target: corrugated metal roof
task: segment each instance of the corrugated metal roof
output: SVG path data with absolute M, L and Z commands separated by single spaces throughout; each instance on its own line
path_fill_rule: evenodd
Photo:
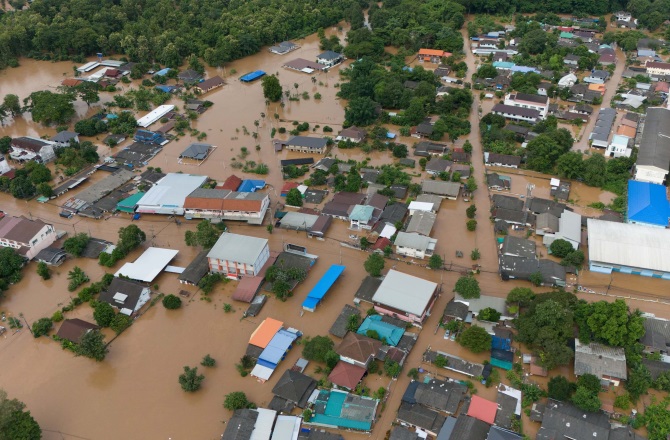
M 437 287 L 436 283 L 397 271 L 392 269 L 388 273 L 372 298 L 373 302 L 378 303 L 419 316 L 423 315 L 430 302 Z

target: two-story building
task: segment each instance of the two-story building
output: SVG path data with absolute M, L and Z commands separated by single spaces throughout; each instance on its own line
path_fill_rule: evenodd
M 10 157 L 14 160 L 21 162 L 35 161 L 42 163 L 47 163 L 55 159 L 54 144 L 56 143 L 33 137 L 19 137 L 12 139 L 10 146 L 12 149 L 10 152 Z
M 504 105 L 505 105 L 536 110 L 540 112 L 540 116 L 543 120 L 546 117 L 549 105 L 549 97 L 523 93 L 510 93 L 505 96 Z
M 207 255 L 210 271 L 214 273 L 220 273 L 232 278 L 238 279 L 244 276 L 256 276 L 270 257 L 269 251 L 268 240 L 254 237 L 224 232 L 212 248 Z
M 24 217 L 15 217 L 7 215 L 0 219 L 0 246 L 13 248 L 21 255 L 25 257 L 29 260 L 33 259 L 40 251 L 49 246 L 57 239 L 57 235 L 53 226 L 38 219 L 30 220 Z
M 261 224 L 270 205 L 269 194 L 259 192 L 240 192 L 218 189 L 198 188 L 186 197 L 184 204 L 184 215 L 186 219 L 234 220 L 247 222 L 251 224 Z
M 437 298 L 439 289 L 436 283 L 391 269 L 387 274 L 372 297 L 374 308 L 378 313 L 391 316 L 420 326 L 427 317 Z
M 648 61 L 645 65 L 647 72 L 647 74 L 657 76 L 666 76 L 670 75 L 670 63 L 652 61 Z

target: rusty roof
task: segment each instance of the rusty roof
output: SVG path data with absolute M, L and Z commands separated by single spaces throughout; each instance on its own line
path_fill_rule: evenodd
M 382 344 L 380 341 L 364 336 L 349 331 L 335 351 L 341 356 L 344 357 L 349 358 L 362 363 L 366 363 L 370 357 L 375 355 L 378 351 Z

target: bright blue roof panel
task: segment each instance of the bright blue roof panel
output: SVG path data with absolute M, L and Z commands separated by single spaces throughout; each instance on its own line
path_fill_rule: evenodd
M 272 368 L 273 363 L 275 367 L 280 362 L 297 337 L 296 333 L 289 332 L 285 330 L 279 330 L 268 344 L 259 357 L 258 362 L 262 365 Z
M 261 70 L 257 70 L 257 71 L 252 72 L 245 75 L 240 78 L 241 81 L 246 82 L 251 82 L 256 80 L 260 78 L 265 75 L 267 73 Z
M 345 266 L 339 265 L 332 265 L 310 292 L 302 304 L 303 308 L 308 310 L 313 311 L 345 269 Z
M 236 190 L 239 192 L 254 192 L 259 189 L 263 189 L 267 183 L 263 180 L 259 180 L 247 179 L 248 180 L 243 180 L 241 186 Z
M 668 226 L 670 215 L 670 204 L 667 198 L 665 186 L 658 184 L 629 180 L 628 185 L 628 222 L 641 223 L 665 227 Z
M 397 346 L 397 345 L 405 332 L 405 329 L 382 321 L 382 315 L 372 315 L 365 319 L 357 331 L 357 334 L 366 336 L 368 331 L 375 331 L 379 336 L 380 340 L 386 344 L 392 346 Z

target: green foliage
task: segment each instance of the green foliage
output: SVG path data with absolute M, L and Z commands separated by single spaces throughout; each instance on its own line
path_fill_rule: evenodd
M 465 298 L 479 298 L 481 290 L 478 281 L 474 277 L 470 276 L 461 276 L 457 281 L 454 288 L 454 292 L 456 292 Z
M 340 360 L 340 356 L 333 350 L 331 350 L 326 353 L 324 360 L 328 368 L 332 370 L 337 364 Z
M 229 313 L 233 311 L 233 307 L 232 305 L 228 303 L 224 303 L 223 308 L 223 309 L 225 313 Z
M 286 204 L 290 206 L 296 206 L 300 207 L 303 205 L 303 201 L 302 196 L 300 192 L 297 188 L 291 188 L 287 194 L 286 199 Z
M 590 412 L 595 412 L 599 411 L 602 405 L 597 393 L 593 393 L 592 391 L 587 388 L 582 386 L 578 386 L 572 398 L 572 403 L 579 408 L 585 411 Z
M 627 392 L 623 394 L 615 396 L 614 405 L 615 408 L 619 408 L 624 410 L 628 410 L 631 404 L 631 401 L 630 396 Z
M 500 320 L 501 314 L 497 311 L 494 309 L 490 307 L 482 309 L 478 314 L 477 317 L 480 320 L 492 322 L 497 322 Z
M 37 273 L 43 280 L 47 280 L 50 279 L 51 275 L 50 269 L 49 269 L 48 265 L 44 262 L 39 262 L 37 265 Z
M 367 126 L 375 122 L 377 118 L 377 105 L 370 97 L 358 97 L 350 100 L 345 109 L 345 125 Z
M 312 416 L 312 411 L 309 409 L 305 409 L 302 414 L 303 421 L 308 424 L 311 420 Z
M 53 322 L 51 318 L 41 318 L 32 325 L 32 332 L 34 337 L 37 338 L 44 335 L 47 335 L 53 326 Z
M 580 341 L 585 342 L 593 340 L 612 346 L 621 346 L 629 348 L 635 346 L 644 333 L 643 319 L 639 311 L 631 313 L 624 300 L 618 299 L 613 302 L 602 301 L 580 304 L 577 310 L 576 318 L 580 328 Z M 628 359 L 629 363 L 634 359 Z
M 214 289 L 217 284 L 221 282 L 228 282 L 224 275 L 216 273 L 210 273 L 206 275 L 199 281 L 198 286 L 202 291 L 206 295 L 210 294 Z
M 119 313 L 114 316 L 109 326 L 116 334 L 119 334 L 129 327 L 132 323 L 132 319 L 129 316 Z
M 119 239 L 117 242 L 116 248 L 109 254 L 105 252 L 101 253 L 99 257 L 99 264 L 107 267 L 111 267 L 146 240 L 146 235 L 137 225 L 132 224 L 130 225 L 119 229 Z
M 393 156 L 397 158 L 406 158 L 408 154 L 408 151 L 406 146 L 402 144 L 394 144 L 392 151 Z
M 538 271 L 533 273 L 529 276 L 529 280 L 533 285 L 538 286 L 542 285 L 544 281 L 544 277 L 540 271 Z
M 74 143 L 70 146 L 57 149 L 56 152 L 56 164 L 65 168 L 65 175 L 72 175 L 78 172 L 87 166 L 98 162 L 99 158 L 97 151 L 97 147 L 91 141 L 85 141 L 80 143 Z
M 572 266 L 580 268 L 584 262 L 585 256 L 583 251 L 579 250 L 575 250 L 567 254 L 561 261 L 561 265 L 568 266 Z
M 68 272 L 68 281 L 69 279 L 68 290 L 71 292 L 77 289 L 81 285 L 89 281 L 89 277 L 85 274 L 83 270 L 76 265 L 72 270 Z
M 559 375 L 551 378 L 548 383 L 548 396 L 553 399 L 565 402 L 569 401 L 573 393 L 576 389 L 576 384 L 567 380 L 563 375 Z
M 328 336 L 316 336 L 304 342 L 302 354 L 305 359 L 321 362 L 326 362 L 326 356 L 334 347 L 334 343 Z
M 90 239 L 89 235 L 85 233 L 78 233 L 73 236 L 66 239 L 63 244 L 63 248 L 66 252 L 75 257 L 80 257 L 84 251 Z
M 225 409 L 232 411 L 239 409 L 251 408 L 255 408 L 257 406 L 248 400 L 246 394 L 243 392 L 237 391 L 239 392 L 232 392 L 226 395 L 223 405 Z
M 407 376 L 414 380 L 418 380 L 419 376 L 419 372 L 417 368 L 412 368 L 408 371 Z
M 361 318 L 360 315 L 356 314 L 351 314 L 347 320 L 347 330 L 353 332 L 357 331 L 360 326 L 361 322 Z
M 13 248 L 7 247 L 0 247 L 0 298 L 3 292 L 12 284 L 17 283 L 21 278 L 21 269 L 23 266 L 25 261 Z
M 173 294 L 168 294 L 170 295 L 166 295 L 162 300 L 162 303 L 165 308 L 171 310 L 179 309 L 181 307 L 182 303 L 181 299 L 177 296 Z
M 204 356 L 201 362 L 201 365 L 207 367 L 214 367 L 216 363 L 216 360 L 213 358 L 208 354 Z
M 586 388 L 589 391 L 596 394 L 600 392 L 601 388 L 600 381 L 597 376 L 588 373 L 579 377 L 577 381 L 577 386 Z
M 650 374 L 646 367 L 642 364 L 639 364 L 630 369 L 627 380 L 625 383 L 625 387 L 629 394 L 632 401 L 637 402 L 640 396 L 647 393 L 648 388 L 652 385 L 652 379 Z
M 474 353 L 478 353 L 492 349 L 491 348 L 492 338 L 484 328 L 473 324 L 472 326 L 463 331 L 458 337 L 459 344 L 468 349 Z
M 0 388 L 0 438 L 10 440 L 40 440 L 42 437 L 42 431 L 38 424 L 31 415 L 29 411 L 25 411 L 25 404 L 17 399 L 8 399 L 7 393 Z
M 262 85 L 264 97 L 268 100 L 272 102 L 277 102 L 281 100 L 283 93 L 282 87 L 280 83 L 278 78 L 274 75 L 267 75 L 262 78 Z
M 466 227 L 468 231 L 475 231 L 477 227 L 477 221 L 473 219 L 466 221 Z
M 63 314 L 61 310 L 57 310 L 52 316 L 51 318 L 52 322 L 59 322 L 63 321 L 64 318 Z
M 97 324 L 101 327 L 109 327 L 112 323 L 116 315 L 114 308 L 109 304 L 105 302 L 99 302 L 95 304 L 93 316 Z
M 472 250 L 470 256 L 473 261 L 479 260 L 481 256 L 480 251 L 477 249 L 479 248 L 476 248 Z
M 225 227 L 222 223 L 214 224 L 207 220 L 203 220 L 198 223 L 195 232 L 191 231 L 186 231 L 185 236 L 185 243 L 189 246 L 200 246 L 206 249 L 211 249 L 219 238 Z
M 563 239 L 555 239 L 551 244 L 549 248 L 553 256 L 560 258 L 566 257 L 570 253 L 574 251 L 572 244 L 568 241 Z
M 402 369 L 402 368 L 399 363 L 391 359 L 387 359 L 384 363 L 384 371 L 386 375 L 386 376 L 396 378 L 394 377 L 398 377 Z
M 474 216 L 475 218 L 477 208 L 476 207 L 474 204 L 471 204 L 466 210 L 466 216 L 470 219 L 474 219 Z
M 38 91 L 30 94 L 24 101 L 25 109 L 31 112 L 33 121 L 41 123 L 45 125 L 64 124 L 70 121 L 75 114 L 75 111 L 73 103 L 76 99 L 74 94 L 68 93 L 56 93 L 49 91 Z
M 440 269 L 443 267 L 443 261 L 442 257 L 438 254 L 433 254 L 429 259 L 428 263 L 428 267 L 435 270 Z
M 440 354 L 438 354 L 435 359 L 434 364 L 439 368 L 443 368 L 447 366 L 448 362 L 447 358 L 444 356 Z
M 666 400 L 646 406 L 643 417 L 638 415 L 640 426 L 646 426 L 648 436 L 649 440 L 665 440 L 670 432 L 670 410 L 668 410 L 668 401 Z
M 376 277 L 380 276 L 385 264 L 384 258 L 380 254 L 374 253 L 369 255 L 369 256 L 364 263 L 364 268 L 371 276 Z
M 104 336 L 99 330 L 92 330 L 84 333 L 75 349 L 75 355 L 88 357 L 99 362 L 103 361 L 108 351 L 108 350 L 104 342 Z
M 197 367 L 193 367 L 183 366 L 184 373 L 180 374 L 178 379 L 182 389 L 187 392 L 194 392 L 200 389 L 202 381 L 204 380 L 205 376 L 201 374 L 199 376 Z

